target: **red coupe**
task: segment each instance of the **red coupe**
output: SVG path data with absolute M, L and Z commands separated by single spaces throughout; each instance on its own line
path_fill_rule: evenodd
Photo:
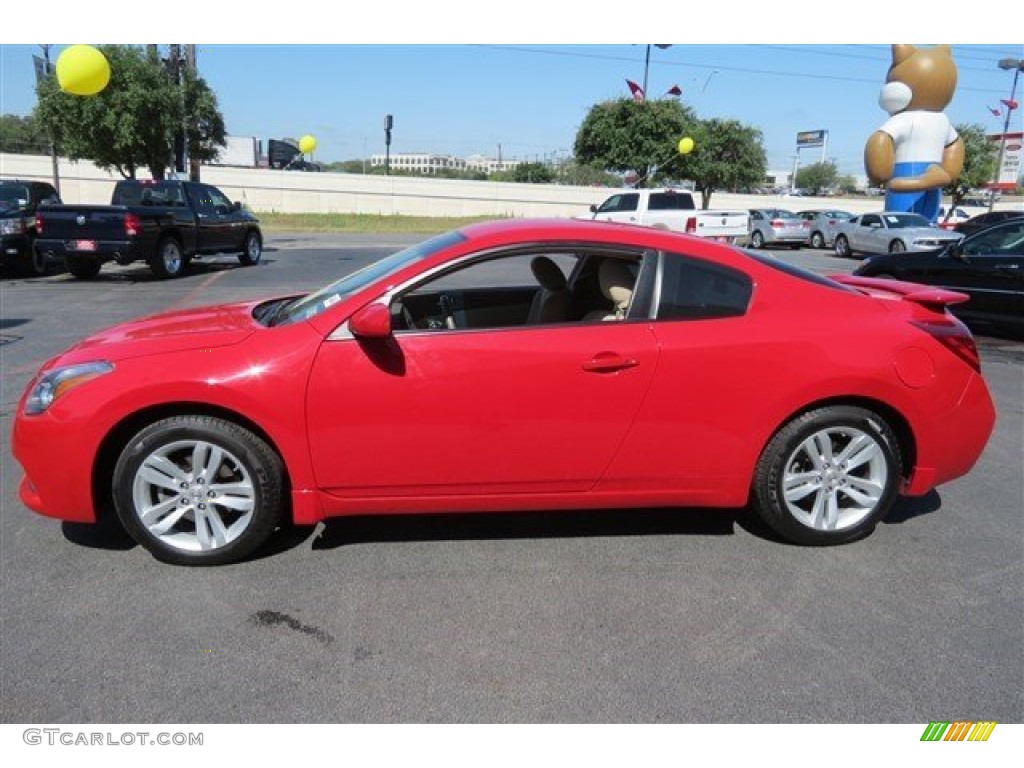
M 83 341 L 43 366 L 20 399 L 12 447 L 25 472 L 19 494 L 28 508 L 62 520 L 91 522 L 110 511 L 136 540 L 163 561 L 193 565 L 225 563 L 250 555 L 283 520 L 305 525 L 338 515 L 642 507 L 753 507 L 783 538 L 809 545 L 844 543 L 869 533 L 900 495 L 918 495 L 970 471 L 985 446 L 994 425 L 994 410 L 971 334 L 945 307 L 967 299 L 962 294 L 908 283 L 857 277 L 825 278 L 768 257 L 682 235 L 627 225 L 555 220 L 491 222 L 444 234 L 382 259 L 312 294 L 167 313 L 114 327 Z

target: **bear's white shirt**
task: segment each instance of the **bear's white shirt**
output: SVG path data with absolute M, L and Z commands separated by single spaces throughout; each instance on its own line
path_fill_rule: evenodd
M 941 163 L 944 148 L 954 142 L 959 136 L 943 112 L 907 111 L 892 116 L 879 129 L 892 137 L 895 149 L 895 162 Z

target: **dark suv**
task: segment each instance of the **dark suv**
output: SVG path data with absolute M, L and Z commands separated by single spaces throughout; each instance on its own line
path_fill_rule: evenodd
M 36 251 L 35 246 L 36 229 L 35 224 L 36 210 L 40 203 L 61 203 L 54 186 L 44 182 L 9 179 L 0 179 L 0 256 L 5 264 L 13 262 L 22 273 L 37 277 L 45 274 L 47 263 L 45 255 Z

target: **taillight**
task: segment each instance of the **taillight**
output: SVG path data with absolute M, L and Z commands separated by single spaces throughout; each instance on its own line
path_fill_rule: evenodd
M 697 230 L 697 221 L 696 217 L 688 217 L 686 223 L 685 229 L 685 233 L 690 234 L 695 234 Z
M 912 325 L 928 333 L 940 343 L 965 362 L 974 370 L 980 373 L 981 369 L 979 353 L 972 335 L 963 323 L 953 317 L 930 320 L 914 320 L 910 321 Z
M 42 235 L 43 231 L 43 218 L 41 214 L 37 212 L 35 218 L 35 228 L 37 237 Z
M 782 220 L 778 219 L 774 219 L 770 221 L 770 226 L 774 229 L 782 228 L 786 224 Z
M 128 213 L 125 215 L 124 222 L 125 232 L 126 236 L 133 237 L 139 235 L 141 228 L 141 222 L 138 216 L 133 213 Z
M 804 221 L 801 225 L 803 229 L 809 229 L 810 227 L 810 222 L 806 221 Z

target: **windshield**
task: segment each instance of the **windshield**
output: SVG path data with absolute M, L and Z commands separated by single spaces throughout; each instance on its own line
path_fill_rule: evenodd
M 888 227 L 893 229 L 908 228 L 929 227 L 933 226 L 929 220 L 918 214 L 901 213 L 897 214 L 884 214 L 885 221 Z
M 356 293 L 377 280 L 393 274 L 414 263 L 466 239 L 459 231 L 453 231 L 429 239 L 370 264 L 317 291 L 283 306 L 273 319 L 271 324 L 278 325 L 307 319 L 319 314 L 340 301 Z
M 22 200 L 26 201 L 30 198 L 27 187 L 20 185 L 6 185 L 0 185 L 0 210 L 4 210 L 15 207 L 18 200 Z

